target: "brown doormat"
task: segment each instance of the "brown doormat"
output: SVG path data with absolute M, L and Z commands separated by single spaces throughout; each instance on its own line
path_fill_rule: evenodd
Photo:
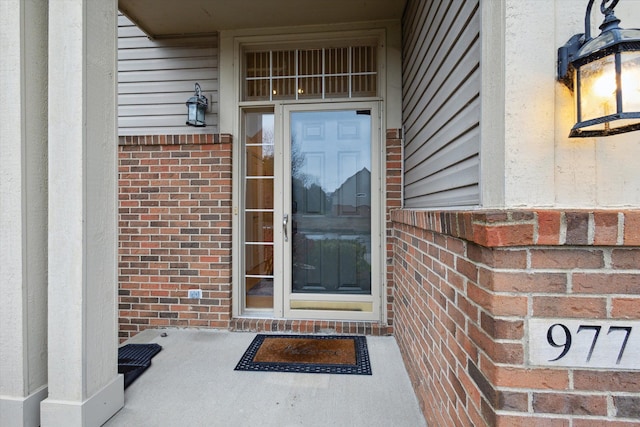
M 344 336 L 340 335 L 330 336 L 296 335 L 272 335 L 258 334 L 244 354 L 234 370 L 252 371 L 352 374 L 372 375 L 366 340 L 365 336 Z

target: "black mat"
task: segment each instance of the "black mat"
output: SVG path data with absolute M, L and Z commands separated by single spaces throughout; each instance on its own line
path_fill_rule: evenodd
M 364 336 L 355 336 L 333 335 L 324 336 L 306 335 L 284 335 L 276 334 L 270 335 L 258 334 L 248 348 L 234 369 L 238 371 L 296 372 L 301 373 L 351 374 L 360 375 L 372 375 L 366 339 Z M 354 347 L 353 352 L 356 363 L 335 363 L 275 362 L 255 361 L 257 355 L 266 338 L 270 340 L 275 338 L 281 338 L 287 340 L 339 340 L 352 340 Z M 306 352 L 304 348 L 296 347 L 295 350 L 298 357 Z
M 125 389 L 139 377 L 151 364 L 151 359 L 163 349 L 160 345 L 152 343 L 153 344 L 128 344 L 123 346 L 118 349 L 118 373 L 124 374 L 124 387 Z

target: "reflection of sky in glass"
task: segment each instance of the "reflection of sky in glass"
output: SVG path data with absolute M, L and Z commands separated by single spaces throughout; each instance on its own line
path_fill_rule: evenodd
M 295 178 L 302 180 L 306 185 L 317 184 L 327 193 L 332 193 L 337 189 L 349 178 L 355 175 L 363 169 L 371 170 L 370 162 L 371 118 L 369 114 L 359 114 L 355 111 L 332 111 L 294 112 L 291 116 L 292 172 Z
M 262 140 L 263 144 L 262 148 L 264 157 L 273 157 L 274 153 L 274 114 L 262 114 Z

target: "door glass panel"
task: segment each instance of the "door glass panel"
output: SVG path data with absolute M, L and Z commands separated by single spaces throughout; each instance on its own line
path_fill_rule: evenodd
M 254 177 L 258 176 L 265 177 L 273 177 L 274 171 L 273 145 L 269 145 L 259 144 L 259 145 L 246 146 L 246 166 L 247 170 L 246 175 Z
M 244 138 L 244 169 L 245 173 L 244 192 L 245 197 L 244 204 L 244 270 L 245 307 L 249 309 L 273 309 L 273 269 L 274 247 L 273 229 L 274 223 L 274 114 L 270 111 L 245 111 L 243 124 Z
M 245 263 L 247 276 L 273 276 L 273 245 L 250 243 L 246 243 Z
M 267 209 L 271 211 L 273 210 L 273 177 L 265 178 L 259 178 L 247 177 L 245 184 L 245 193 L 246 209 Z
M 369 111 L 344 111 L 291 112 L 290 120 L 291 131 L 292 229 L 292 254 L 291 261 L 293 293 L 344 294 L 371 294 L 371 116 Z
M 273 213 L 271 212 L 250 211 L 245 213 L 245 242 L 258 243 L 262 242 L 273 243 Z

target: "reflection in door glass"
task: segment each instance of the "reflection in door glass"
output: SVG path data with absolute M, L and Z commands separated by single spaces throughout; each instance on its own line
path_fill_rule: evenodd
M 292 293 L 344 294 L 371 294 L 371 120 L 370 111 L 339 111 L 292 112 L 291 117 L 292 245 Z

